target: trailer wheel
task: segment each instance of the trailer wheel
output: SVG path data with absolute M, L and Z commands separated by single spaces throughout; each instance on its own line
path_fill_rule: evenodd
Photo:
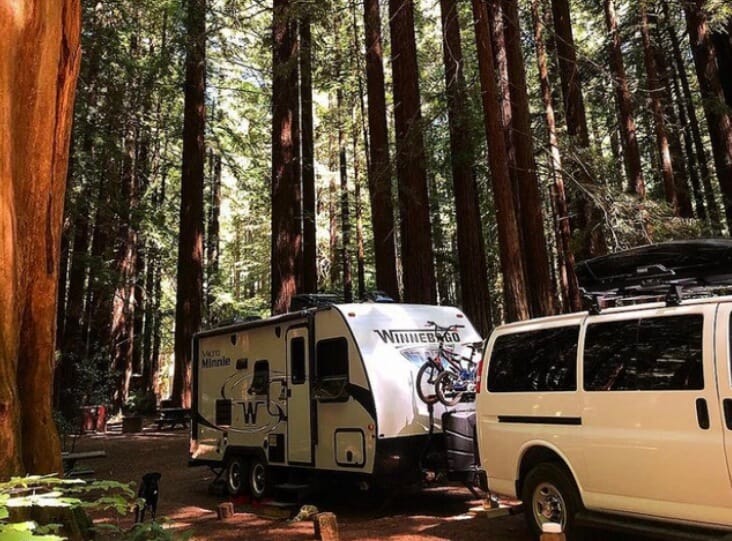
M 251 460 L 247 478 L 249 491 L 253 499 L 261 499 L 265 494 L 269 492 L 269 483 L 270 473 L 265 462 L 260 458 L 256 457 Z
M 247 463 L 242 457 L 236 456 L 230 456 L 227 461 L 227 466 L 225 471 L 226 477 L 226 488 L 230 496 L 237 496 L 243 492 L 244 484 L 247 477 Z
M 438 398 L 435 389 L 435 384 L 441 371 L 433 362 L 429 361 L 421 366 L 417 373 L 416 380 L 416 387 L 417 393 L 420 399 L 427 404 L 433 404 L 437 402 Z

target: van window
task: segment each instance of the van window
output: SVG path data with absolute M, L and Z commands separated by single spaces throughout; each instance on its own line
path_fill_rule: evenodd
M 592 324 L 587 327 L 584 355 L 584 389 L 588 391 L 628 391 L 703 390 L 702 343 L 703 316 L 699 314 L 677 316 L 639 319 Z
M 322 340 L 317 343 L 317 348 L 316 353 L 317 357 L 316 368 L 316 378 L 320 379 L 325 378 L 348 378 L 348 344 L 346 338 L 334 338 Z
M 496 339 L 489 363 L 487 385 L 490 392 L 576 391 L 577 342 L 579 334 L 579 326 L 571 326 L 516 333 L 501 336 Z
M 269 364 L 267 360 L 260 360 L 255 362 L 252 383 L 249 389 L 249 394 L 257 394 L 255 395 L 267 394 L 269 378 Z
M 293 384 L 301 384 L 305 382 L 306 376 L 306 370 L 305 363 L 306 359 L 305 350 L 305 339 L 302 337 L 296 337 L 291 340 L 290 350 L 291 379 Z

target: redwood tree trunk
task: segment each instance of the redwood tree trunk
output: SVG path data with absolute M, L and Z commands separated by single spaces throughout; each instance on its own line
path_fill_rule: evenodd
M 294 7 L 289 0 L 275 0 L 273 20 L 273 77 L 272 204 L 272 313 L 277 314 L 288 312 L 291 299 L 297 290 L 297 262 L 301 253 L 302 233 L 300 227 L 301 205 L 302 201 L 298 171 L 295 132 L 297 101 L 297 46 Z
M 614 84 L 619 115 L 619 122 L 621 137 L 623 145 L 623 154 L 628 182 L 627 192 L 635 194 L 643 200 L 646 193 L 637 138 L 637 130 L 633 114 L 633 105 L 625 71 L 622 55 L 620 38 L 614 0 L 604 0 L 605 18 L 610 40 L 609 47 L 610 67 Z
M 547 56 L 543 34 L 545 16 L 539 9 L 540 0 L 532 0 L 532 16 L 534 28 L 534 42 L 536 50 L 542 100 L 545 110 L 545 118 L 548 132 L 552 186 L 551 190 L 553 203 L 559 265 L 559 279 L 565 304 L 569 311 L 579 311 L 582 307 L 580 291 L 575 272 L 575 262 L 574 255 L 571 245 L 571 230 L 569 220 L 569 213 L 564 184 L 561 155 L 559 148 Z
M 483 336 L 487 336 L 492 326 L 490 310 L 490 293 L 488 289 L 487 269 L 481 222 L 478 191 L 473 171 L 475 152 L 469 125 L 468 106 L 461 41 L 458 8 L 456 0 L 440 0 L 443 37 L 443 49 L 450 134 L 450 154 L 455 202 L 459 274 L 463 308 L 467 316 Z
M 300 61 L 301 125 L 302 163 L 303 234 L 303 291 L 307 293 L 314 293 L 318 291 L 317 282 L 317 258 L 315 180 L 314 159 L 313 112 L 312 85 L 312 44 L 309 15 L 305 14 L 301 19 L 299 24 L 300 42 Z
M 191 342 L 192 336 L 200 327 L 202 312 L 203 279 L 203 204 L 205 149 L 204 137 L 205 131 L 205 22 L 206 0 L 189 0 L 187 28 L 188 39 L 186 61 L 182 175 L 181 180 L 181 197 L 178 251 L 175 340 L 175 368 L 171 399 L 186 408 L 190 406 L 191 392 L 191 365 L 192 359 Z
M 664 108 L 661 102 L 662 92 L 654 52 L 654 46 L 651 40 L 649 25 L 649 15 L 645 2 L 640 3 L 640 24 L 644 57 L 650 102 L 655 126 L 657 151 L 660 159 L 662 176 L 666 201 L 674 210 L 675 216 L 682 216 L 682 211 L 676 189 L 670 144 L 664 117 Z M 688 215 L 684 218 L 692 217 Z
M 505 23 L 505 37 L 510 96 L 513 123 L 512 127 L 513 133 L 512 142 L 515 147 L 519 203 L 518 216 L 519 223 L 522 230 L 523 250 L 525 260 L 526 278 L 531 285 L 529 296 L 533 318 L 555 314 L 554 297 L 554 289 L 552 285 L 542 209 L 542 202 L 534 157 L 534 151 L 524 61 L 521 46 L 521 31 L 517 3 L 513 0 L 502 0 Z
M 343 297 L 345 302 L 349 303 L 353 301 L 353 292 L 352 275 L 350 253 L 350 245 L 351 231 L 349 201 L 347 170 L 347 145 L 343 121 L 343 99 L 341 87 L 337 92 L 338 126 L 339 164 L 340 190 L 341 228 L 341 261 L 343 277 Z
M 567 132 L 580 149 L 589 149 L 589 136 L 583 95 L 581 87 L 582 81 L 579 71 L 570 13 L 569 0 L 551 0 L 555 36 L 554 43 L 556 48 Z M 580 194 L 575 203 L 577 209 L 576 218 L 572 226 L 582 231 L 581 251 L 586 257 L 604 254 L 607 248 L 600 224 L 602 219 L 592 201 L 585 194 Z M 578 167 L 570 163 L 568 168 L 574 171 L 580 183 L 586 185 L 586 190 L 592 190 L 595 182 L 582 166 Z
M 513 199 L 513 191 L 508 170 L 506 149 L 502 133 L 498 100 L 498 89 L 494 74 L 493 55 L 486 6 L 482 0 L 472 0 L 473 14 L 475 24 L 485 129 L 489 152 L 489 162 L 497 220 L 500 259 L 504 285 L 504 295 L 506 319 L 512 321 L 529 318 L 529 308 L 526 291 L 525 273 L 522 258 L 516 256 L 515 250 L 520 244 L 520 234 Z
M 732 122 L 724 107 L 724 95 L 720 80 L 720 73 L 704 9 L 707 0 L 687 0 L 683 3 L 686 17 L 687 27 L 704 106 L 718 179 L 721 189 L 728 228 L 732 228 Z
M 716 29 L 712 34 L 712 40 L 715 49 L 720 75 L 720 80 L 724 94 L 727 107 L 732 108 L 732 16 L 721 29 Z
M 398 175 L 401 242 L 401 255 L 403 262 L 404 301 L 431 304 L 436 303 L 436 290 L 432 239 L 430 222 L 425 153 L 422 122 L 414 25 L 413 0 L 389 0 L 391 34 L 394 104 L 397 155 L 396 159 Z
M 381 36 L 381 21 L 378 0 L 364 0 L 364 22 L 366 45 L 366 61 L 370 162 L 369 160 L 368 180 L 371 208 L 377 289 L 384 291 L 395 300 L 400 299 L 397 276 L 396 261 L 394 209 L 392 194 L 392 169 L 390 160 L 386 113 L 386 107 Z
M 689 81 L 677 34 L 671 19 L 667 2 L 663 1 L 661 5 L 664 13 L 665 25 L 671 41 L 675 71 L 681 86 L 681 108 L 685 107 L 688 114 L 688 127 L 690 131 L 697 162 L 699 167 L 699 174 L 704 190 L 705 201 L 711 227 L 713 234 L 719 234 L 721 230 L 721 219 L 716 201 L 714 197 L 714 192 L 711 182 L 711 174 L 707 162 L 707 157 L 702 138 L 698 119 L 694 105 Z
M 0 350 L 0 478 L 27 473 L 42 474 L 61 471 L 60 443 L 51 412 L 56 309 L 61 235 L 71 121 L 80 56 L 80 3 L 76 0 L 39 3 L 27 1 L 0 4 L 0 131 L 7 136 L 0 138 L 0 236 L 4 239 L 0 246 Z

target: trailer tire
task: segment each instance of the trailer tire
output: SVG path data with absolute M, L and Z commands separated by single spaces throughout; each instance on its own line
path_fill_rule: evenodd
M 233 497 L 240 495 L 243 492 L 245 480 L 248 479 L 248 472 L 247 463 L 244 458 L 240 456 L 233 455 L 228 458 L 225 471 L 226 479 L 226 488 L 229 495 Z
M 258 500 L 263 498 L 270 490 L 270 481 L 271 473 L 268 469 L 267 465 L 264 460 L 258 457 L 251 458 L 247 476 L 249 492 L 253 499 Z

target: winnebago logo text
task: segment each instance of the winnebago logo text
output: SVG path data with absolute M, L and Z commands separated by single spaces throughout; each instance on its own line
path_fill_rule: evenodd
M 374 330 L 382 341 L 389 344 L 429 344 L 438 342 L 436 334 L 432 331 L 419 329 L 406 329 L 404 330 Z M 443 341 L 447 343 L 460 342 L 459 332 L 447 332 Z

